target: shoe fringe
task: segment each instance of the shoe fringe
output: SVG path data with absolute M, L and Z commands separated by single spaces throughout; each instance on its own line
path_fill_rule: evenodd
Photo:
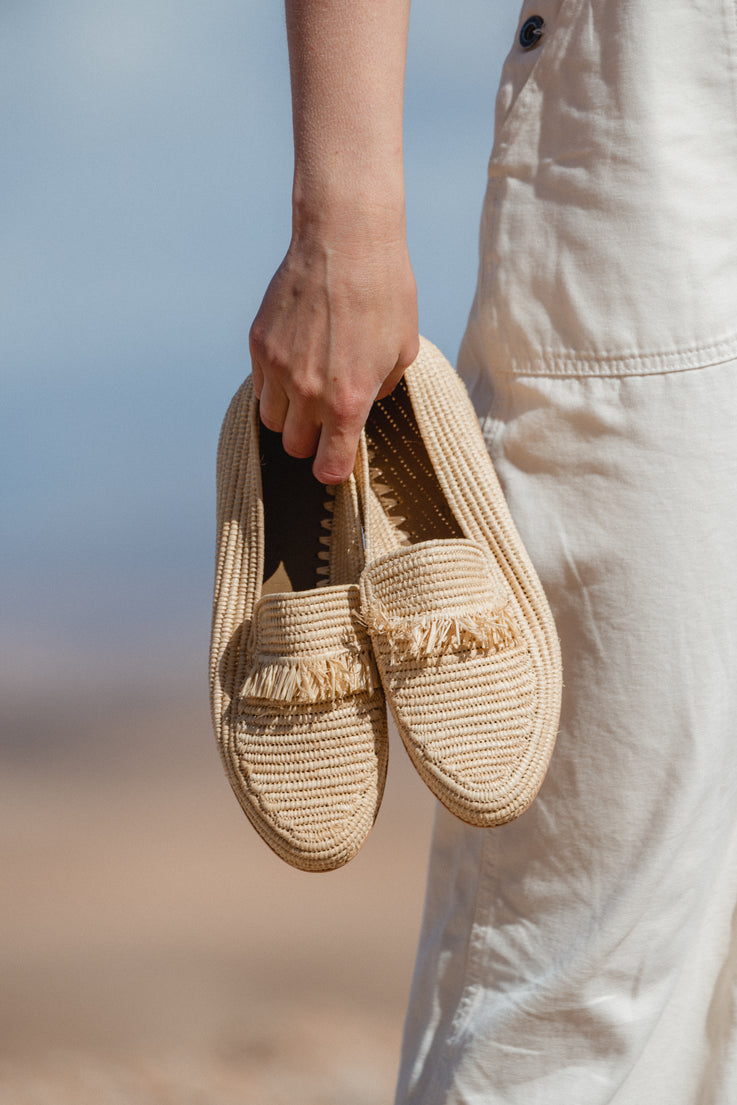
M 371 657 L 362 653 L 320 656 L 288 657 L 258 654 L 243 687 L 242 698 L 288 703 L 312 703 L 331 701 L 361 693 L 373 693 L 379 685 L 378 677 Z
M 372 634 L 377 634 L 387 641 L 392 661 L 462 652 L 495 652 L 519 643 L 520 636 L 509 601 L 499 608 L 486 608 L 470 613 L 430 613 L 408 617 L 392 616 L 379 601 L 375 600 L 362 611 L 362 618 Z

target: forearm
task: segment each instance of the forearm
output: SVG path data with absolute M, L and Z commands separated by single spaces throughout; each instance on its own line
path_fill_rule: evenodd
M 358 217 L 389 227 L 404 227 L 404 197 L 402 143 L 403 90 L 410 0 L 285 0 L 292 86 L 295 160 L 293 203 L 295 231 Z
M 250 331 L 254 383 L 264 424 L 282 434 L 283 447 L 294 456 L 315 456 L 313 472 L 324 483 L 340 482 L 350 474 L 363 424 L 375 399 L 391 392 L 418 350 L 416 289 L 406 244 L 402 150 L 402 109 L 409 0 L 286 0 L 293 106 L 295 158 L 292 237 L 287 254 L 272 280 Z

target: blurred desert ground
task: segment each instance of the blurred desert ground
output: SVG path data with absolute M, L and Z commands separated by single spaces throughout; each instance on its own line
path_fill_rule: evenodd
M 201 678 L 161 665 L 151 686 L 139 680 L 67 690 L 51 682 L 39 691 L 27 686 L 4 702 L 4 725 L 15 734 L 6 752 L 0 799 L 3 872 L 2 1008 L 0 1014 L 0 1100 L 3 1105 L 191 1105 L 279 1105 L 299 1101 L 307 1105 L 372 1105 L 390 1101 L 418 924 L 432 804 L 395 742 L 386 796 L 377 825 L 361 853 L 345 869 L 320 876 L 291 870 L 272 854 L 247 824 L 224 778 L 210 733 Z
M 0 917 L 0 1105 L 379 1105 L 390 1102 L 420 916 L 432 804 L 395 741 L 386 796 L 377 826 L 360 855 L 344 870 L 319 877 L 296 872 L 275 858 L 247 824 L 222 774 L 209 725 L 205 676 L 212 571 L 215 443 L 226 403 L 248 371 L 247 327 L 288 242 L 291 160 L 289 91 L 281 4 L 273 0 L 128 0 L 124 5 L 90 0 L 9 0 L 0 6 L 0 258 L 0 759 L 1 912 Z M 454 358 L 474 288 L 477 234 L 499 67 L 515 34 L 515 0 L 414 0 L 407 80 L 406 143 L 408 234 L 418 284 L 422 330 Z

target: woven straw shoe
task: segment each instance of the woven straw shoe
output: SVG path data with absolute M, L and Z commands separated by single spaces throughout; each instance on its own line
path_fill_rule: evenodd
M 558 640 L 546 598 L 513 523 L 483 441 L 476 416 L 461 380 L 439 351 L 422 338 L 420 354 L 392 395 L 374 405 L 365 432 L 363 469 L 357 467 L 366 516 L 367 566 L 361 580 L 362 614 L 368 626 L 387 699 L 412 762 L 433 793 L 453 814 L 476 826 L 493 826 L 512 820 L 527 808 L 542 783 L 553 748 L 559 719 L 561 672 Z
M 218 538 L 210 670 L 213 723 L 225 769 L 240 804 L 260 835 L 283 860 L 303 870 L 322 871 L 339 867 L 355 856 L 373 825 L 383 793 L 388 751 L 385 704 L 366 629 L 360 619 L 358 579 L 364 563 L 356 486 L 353 477 L 336 489 L 325 488 L 311 477 L 311 461 L 295 461 L 283 452 L 280 437 L 261 427 L 250 377 L 233 399 L 223 424 L 218 455 Z

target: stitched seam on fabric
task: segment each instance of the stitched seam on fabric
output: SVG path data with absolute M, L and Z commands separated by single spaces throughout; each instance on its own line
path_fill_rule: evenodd
M 731 33 L 729 36 L 731 60 L 732 63 L 731 68 L 732 88 L 735 112 L 735 122 L 737 125 L 737 0 L 730 0 L 729 5 L 731 9 Z
M 494 448 L 502 433 L 509 419 L 510 396 L 508 391 L 495 387 L 491 404 L 483 417 L 479 420 L 485 445 L 491 458 L 494 454 Z
M 462 974 L 464 981 L 459 1000 L 449 1028 L 448 1038 L 444 1041 L 439 1061 L 443 1076 L 438 1081 L 438 1094 L 436 1098 L 438 1105 L 445 1100 L 455 1064 L 455 1050 L 469 1021 L 480 986 L 480 970 L 486 943 L 480 924 L 481 919 L 489 917 L 491 899 L 495 890 L 496 876 L 493 847 L 494 842 L 487 830 L 482 846 L 482 855 L 466 954 Z
M 676 346 L 672 351 L 654 350 L 643 352 L 639 349 L 633 349 L 623 352 L 570 352 L 557 352 L 553 349 L 543 349 L 543 356 L 568 360 L 594 361 L 605 360 L 638 360 L 684 356 L 719 348 L 730 343 L 737 343 L 737 334 L 730 334 L 723 338 L 719 338 L 704 345 L 696 345 Z
M 606 352 L 597 353 L 593 351 L 581 353 L 540 349 L 540 356 L 544 359 L 598 363 L 605 361 L 617 362 L 628 360 L 666 359 L 671 357 L 703 353 L 707 353 L 711 350 L 717 350 L 726 345 L 737 344 L 737 332 L 703 345 L 676 346 L 671 352 L 657 351 L 644 352 L 635 350 L 615 354 Z
M 624 354 L 612 355 L 591 355 L 541 350 L 526 357 L 495 355 L 495 372 L 519 375 L 562 376 L 605 376 L 654 375 L 712 367 L 737 358 L 737 334 L 711 344 L 702 346 L 679 348 L 667 353 Z M 683 358 L 691 358 L 693 363 L 677 363 Z

